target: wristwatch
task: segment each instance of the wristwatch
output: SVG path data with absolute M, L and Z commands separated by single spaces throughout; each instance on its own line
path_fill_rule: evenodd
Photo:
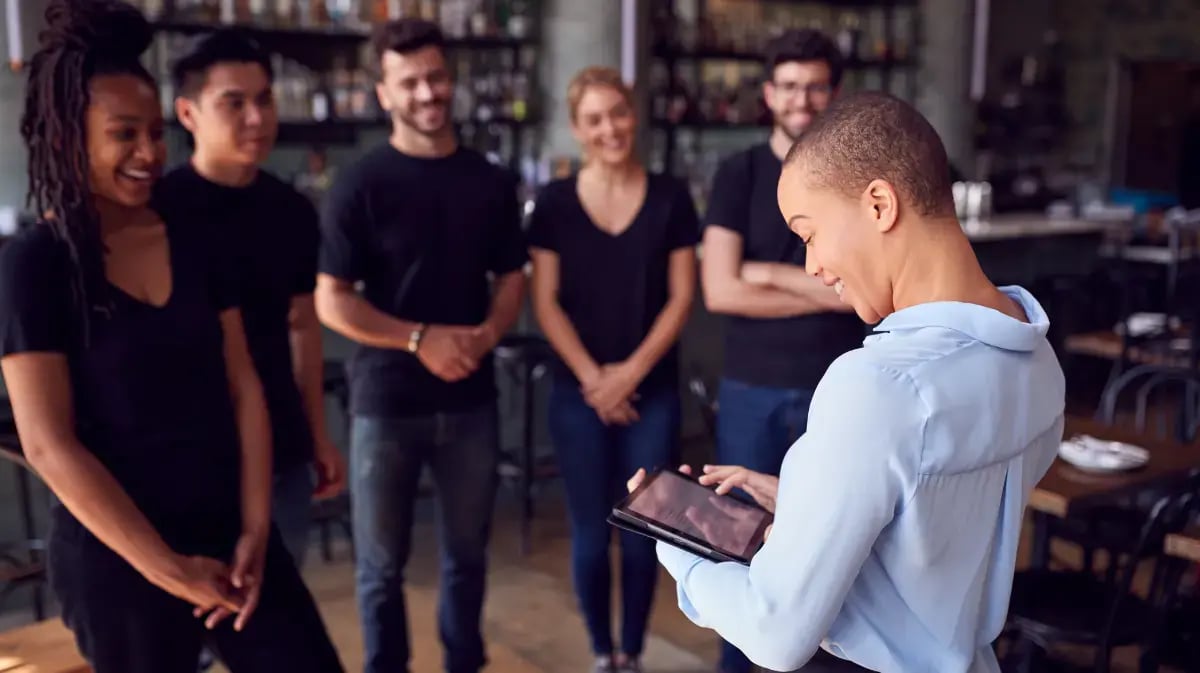
M 420 323 L 416 327 L 410 334 L 407 346 L 407 349 L 409 353 L 415 354 L 419 348 L 420 344 L 428 326 L 424 323 Z

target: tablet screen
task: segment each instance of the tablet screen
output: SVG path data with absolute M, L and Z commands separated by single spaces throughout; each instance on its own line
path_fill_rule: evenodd
M 711 547 L 728 555 L 743 558 L 751 558 L 762 542 L 762 534 L 771 515 L 764 510 L 729 496 L 722 496 L 689 478 L 674 472 L 665 471 L 654 474 L 633 494 L 625 509 L 649 520 L 693 538 L 704 541 Z

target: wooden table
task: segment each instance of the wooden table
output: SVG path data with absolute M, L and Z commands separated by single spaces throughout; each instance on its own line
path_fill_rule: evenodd
M 0 633 L 0 673 L 89 673 L 93 671 L 78 652 L 73 635 L 58 619 L 39 622 L 15 629 Z
M 1195 562 L 1200 563 L 1200 526 L 1194 526 L 1182 532 L 1168 535 L 1165 542 L 1165 550 L 1167 554 Z
M 1133 494 L 1148 487 L 1185 479 L 1192 473 L 1200 470 L 1200 444 L 1184 444 L 1143 435 L 1088 419 L 1072 416 L 1067 418 L 1064 439 L 1076 434 L 1088 434 L 1099 438 L 1120 441 L 1144 447 L 1151 453 L 1148 465 L 1136 470 L 1110 474 L 1093 474 L 1078 469 L 1057 458 L 1050 469 L 1031 494 L 1029 507 L 1037 512 L 1060 518 L 1098 503 Z

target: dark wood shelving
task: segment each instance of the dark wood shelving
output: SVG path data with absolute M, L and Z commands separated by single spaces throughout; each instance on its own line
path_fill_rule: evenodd
M 687 50 L 660 46 L 654 48 L 654 57 L 669 61 L 687 61 L 720 60 L 760 63 L 764 60 L 762 52 L 742 51 L 729 49 L 707 48 L 692 50 Z M 846 68 L 851 69 L 860 69 L 916 66 L 916 61 L 911 58 L 898 59 L 894 58 L 866 59 L 851 58 L 844 61 Z
M 256 24 L 236 23 L 232 24 L 182 20 L 160 20 L 153 23 L 154 28 L 159 31 L 190 35 L 200 34 L 223 28 L 235 28 L 245 32 L 248 36 L 272 46 L 281 41 L 309 40 L 328 42 L 341 42 L 351 46 L 359 44 L 370 37 L 371 32 L 368 28 L 267 26 Z M 482 36 L 484 37 L 447 38 L 447 49 L 515 49 L 526 46 L 536 46 L 537 42 L 532 38 L 517 39 L 503 36 Z
M 657 129 L 721 130 L 755 130 L 770 129 L 770 122 L 734 122 L 710 120 L 684 120 L 676 122 L 666 119 L 652 119 L 652 126 Z
M 367 119 L 332 119 L 324 121 L 280 121 L 277 139 L 277 144 L 304 143 L 341 144 L 351 144 L 357 141 L 359 132 L 366 130 L 384 130 L 390 128 L 391 122 L 386 118 L 371 118 Z M 508 117 L 497 117 L 486 121 L 472 119 L 454 121 L 455 126 L 460 128 L 465 126 L 482 127 L 492 125 L 506 126 L 516 129 L 537 125 L 538 120 L 533 118 L 518 120 Z M 171 119 L 167 121 L 168 127 L 179 130 L 184 130 L 178 119 Z

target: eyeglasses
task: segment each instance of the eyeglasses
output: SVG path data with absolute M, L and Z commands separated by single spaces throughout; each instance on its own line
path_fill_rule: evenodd
M 804 84 L 792 81 L 793 82 L 774 82 L 773 84 L 776 90 L 786 96 L 794 96 L 802 91 L 808 96 L 822 96 L 831 94 L 833 88 L 831 84 L 827 82 L 815 82 Z

